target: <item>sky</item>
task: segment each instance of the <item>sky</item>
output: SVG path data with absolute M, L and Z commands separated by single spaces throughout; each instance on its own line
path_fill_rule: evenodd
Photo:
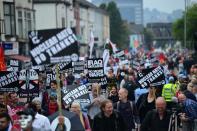
M 155 8 L 159 10 L 160 11 L 166 12 L 167 13 L 171 13 L 173 10 L 180 9 L 184 10 L 184 6 L 185 0 L 143 0 L 144 4 L 144 8 L 148 8 L 153 9 Z M 91 0 L 86 0 L 89 1 L 93 1 Z M 194 0 L 189 0 L 192 1 L 196 1 Z
M 144 4 L 144 8 L 148 8 L 152 9 L 156 8 L 157 9 L 160 11 L 167 12 L 167 13 L 171 13 L 173 10 L 180 9 L 184 10 L 185 0 L 143 0 Z

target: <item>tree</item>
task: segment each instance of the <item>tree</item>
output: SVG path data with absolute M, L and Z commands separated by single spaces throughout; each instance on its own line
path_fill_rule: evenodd
M 183 42 L 184 40 L 184 20 L 183 19 L 179 19 L 173 23 L 173 27 L 172 28 L 173 32 L 172 33 L 175 39 L 179 40 Z
M 145 45 L 148 50 L 151 50 L 154 36 L 153 37 L 153 33 L 145 28 L 144 29 L 144 33 L 143 31 L 144 37 Z
M 130 42 L 129 36 L 131 33 L 131 31 L 129 29 L 129 25 L 127 21 L 124 21 L 121 27 L 122 27 L 121 37 L 121 41 L 122 43 L 120 48 L 125 49 L 129 47 L 129 40 Z
M 193 4 L 192 6 L 188 8 L 186 15 L 186 24 L 187 28 L 186 32 L 187 40 L 186 46 L 192 48 L 193 48 L 194 45 L 197 44 L 197 39 L 196 35 L 197 29 L 196 22 L 197 24 L 197 4 Z M 173 35 L 176 39 L 181 41 L 183 44 L 184 36 L 184 24 L 185 12 L 182 18 L 177 20 L 177 21 L 173 23 Z
M 108 12 L 110 19 L 110 38 L 112 42 L 116 44 L 118 48 L 123 48 L 128 47 L 129 32 L 127 24 L 124 23 L 122 19 L 119 11 L 117 7 L 115 2 L 111 1 L 113 2 L 109 2 L 107 6 L 105 4 L 101 4 L 100 7 L 100 8 L 104 9 Z
M 99 7 L 102 9 L 107 10 L 107 5 L 104 3 L 102 3 Z

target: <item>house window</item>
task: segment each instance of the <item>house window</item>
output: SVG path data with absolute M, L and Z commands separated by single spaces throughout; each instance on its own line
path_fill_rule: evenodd
M 32 30 L 32 19 L 31 12 L 27 11 L 25 11 L 25 24 L 26 34 L 28 34 L 28 32 Z
M 66 18 L 62 17 L 62 27 L 65 27 L 65 19 Z
M 12 3 L 4 3 L 4 12 L 5 26 L 5 35 L 10 35 L 14 36 L 15 34 L 15 21 L 14 8 L 14 4 Z
M 19 12 L 18 10 L 18 34 L 19 32 L 18 36 L 19 34 L 19 38 L 23 38 L 23 17 L 21 9 Z

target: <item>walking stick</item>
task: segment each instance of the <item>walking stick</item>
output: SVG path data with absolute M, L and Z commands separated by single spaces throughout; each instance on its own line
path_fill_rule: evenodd
M 58 106 L 59 116 L 62 116 L 62 107 L 61 94 L 60 80 L 60 79 L 59 75 L 60 77 L 58 66 L 58 64 L 56 64 L 56 74 L 57 88 L 57 98 Z M 63 126 L 61 123 L 60 125 L 60 130 L 62 131 L 63 130 Z

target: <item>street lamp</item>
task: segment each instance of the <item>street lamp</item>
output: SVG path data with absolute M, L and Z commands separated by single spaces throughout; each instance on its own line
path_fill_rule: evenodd
M 186 47 L 187 43 L 187 15 L 188 7 L 190 6 L 191 0 L 185 0 L 185 11 L 184 15 L 185 13 L 184 18 L 184 47 Z
M 184 19 L 184 46 L 182 47 L 186 47 L 186 21 L 187 7 L 187 0 L 185 0 L 185 6 Z

